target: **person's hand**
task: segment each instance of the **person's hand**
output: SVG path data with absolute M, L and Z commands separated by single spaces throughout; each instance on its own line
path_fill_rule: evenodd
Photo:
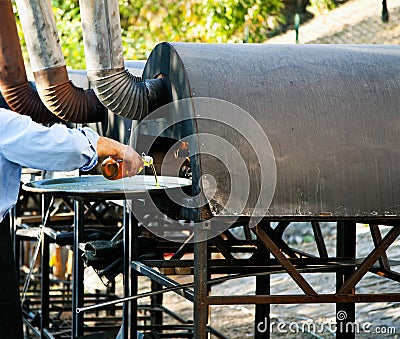
M 144 165 L 141 156 L 131 147 L 118 142 L 112 139 L 105 137 L 99 137 L 97 145 L 97 152 L 99 157 L 105 157 L 110 156 L 119 159 L 123 159 L 122 166 L 122 177 L 130 177 L 136 175 Z

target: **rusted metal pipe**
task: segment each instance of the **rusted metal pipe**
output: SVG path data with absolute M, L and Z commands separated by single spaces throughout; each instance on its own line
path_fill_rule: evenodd
M 80 4 L 85 52 L 88 76 L 92 83 L 94 91 L 101 102 L 111 111 L 126 118 L 140 120 L 152 111 L 170 101 L 169 90 L 169 81 L 161 76 L 155 79 L 145 79 L 132 75 L 124 67 L 121 30 L 119 14 L 118 1 L 96 0 L 90 1 L 80 0 Z
M 6 102 L 10 108 L 18 113 L 30 116 L 34 121 L 42 123 L 48 123 L 60 120 L 46 108 L 40 99 L 38 94 L 31 86 L 28 81 L 22 55 L 21 47 L 16 26 L 11 0 L 0 0 L 0 13 L 2 13 L 2 25 L 0 25 L 0 90 Z
M 40 97 L 47 108 L 58 117 L 66 121 L 75 122 L 93 122 L 104 121 L 107 110 L 98 100 L 92 90 L 84 90 L 73 85 L 73 83 L 69 80 L 64 58 L 62 53 L 50 0 L 41 1 L 33 0 L 18 0 L 16 1 L 26 41 L 27 47 L 38 92 Z

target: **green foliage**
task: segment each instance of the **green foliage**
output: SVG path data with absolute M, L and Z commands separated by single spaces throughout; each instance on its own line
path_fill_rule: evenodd
M 68 66 L 74 69 L 85 69 L 86 66 L 85 61 L 83 39 L 80 15 L 79 2 L 76 0 L 52 0 L 53 10 L 59 35 L 63 53 L 67 66 Z
M 283 6 L 282 0 L 193 0 L 189 1 L 179 0 L 119 0 L 124 55 L 124 59 L 143 59 L 147 57 L 156 44 L 162 41 L 174 41 L 219 43 L 232 42 L 261 42 L 265 41 L 269 33 L 285 20 L 281 13 Z M 52 0 L 54 12 L 63 52 L 67 66 L 76 69 L 85 69 L 85 64 L 84 50 L 80 17 L 79 4 L 77 0 Z
M 127 59 L 146 58 L 156 43 L 163 41 L 174 41 L 219 43 L 232 42 L 260 42 L 265 41 L 268 32 L 275 28 L 278 23 L 283 21 L 280 11 L 283 7 L 282 0 L 194 0 L 190 1 L 176 0 L 161 0 L 156 2 L 149 0 L 143 0 L 139 2 L 135 0 L 120 0 L 120 10 L 121 24 L 123 29 L 124 51 Z
M 318 12 L 322 12 L 328 10 L 335 9 L 333 8 L 337 7 L 337 1 L 335 0 L 310 0 L 310 6 Z

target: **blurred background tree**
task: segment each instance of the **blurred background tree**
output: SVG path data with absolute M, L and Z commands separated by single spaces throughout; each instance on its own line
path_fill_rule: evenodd
M 287 14 L 284 9 L 288 4 L 292 5 L 300 2 L 308 4 L 309 0 L 157 0 L 119 0 L 124 56 L 125 60 L 140 59 L 146 59 L 156 44 L 163 41 L 169 41 L 221 43 L 232 42 L 247 42 L 251 43 L 263 42 L 286 26 Z M 53 8 L 64 56 L 68 67 L 75 69 L 85 69 L 85 61 L 79 5 L 78 0 L 52 0 Z M 29 61 L 16 8 L 14 7 L 25 60 Z M 335 0 L 318 0 L 328 2 Z

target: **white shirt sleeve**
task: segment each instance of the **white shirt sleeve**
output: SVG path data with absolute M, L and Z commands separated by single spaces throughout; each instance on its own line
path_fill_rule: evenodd
M 0 150 L 6 159 L 22 166 L 44 170 L 57 171 L 68 171 L 76 169 L 88 170 L 95 166 L 98 160 L 98 156 L 96 151 L 96 147 L 99 135 L 91 129 L 87 128 L 70 129 L 63 125 L 54 125 L 50 127 L 46 127 L 40 124 L 33 122 L 30 117 L 20 115 L 14 112 L 4 109 L 0 109 Z

